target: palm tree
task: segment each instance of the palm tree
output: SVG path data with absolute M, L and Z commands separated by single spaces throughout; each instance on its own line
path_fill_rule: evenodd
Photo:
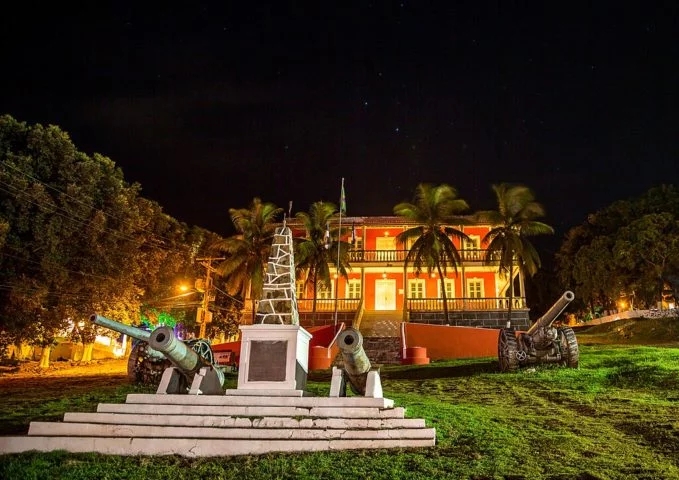
M 460 255 L 452 239 L 453 237 L 461 240 L 469 238 L 465 233 L 449 225 L 461 225 L 468 222 L 459 214 L 469 208 L 466 201 L 457 197 L 457 190 L 450 186 L 445 184 L 434 186 L 422 182 L 417 188 L 414 203 L 405 202 L 397 204 L 394 208 L 394 213 L 419 224 L 400 233 L 396 237 L 396 241 L 406 246 L 409 240 L 413 242 L 407 254 L 404 264 L 405 271 L 411 262 L 418 277 L 425 267 L 429 275 L 436 269 L 440 278 L 446 324 L 449 320 L 445 283 L 445 275 L 447 267 L 452 266 L 457 273 L 457 265 L 461 263 Z
M 509 302 L 507 328 L 511 327 L 511 318 L 514 290 L 514 268 L 516 261 L 527 275 L 533 276 L 541 265 L 538 253 L 527 237 L 543 234 L 554 234 L 553 227 L 534 219 L 545 216 L 544 207 L 534 200 L 534 194 L 530 189 L 522 185 L 512 185 L 503 183 L 491 186 L 496 195 L 498 211 L 482 211 L 477 213 L 477 217 L 480 221 L 491 225 L 491 230 L 484 236 L 482 243 L 487 244 L 485 260 L 486 265 L 499 263 L 498 269 L 502 278 L 509 278 Z
M 307 271 L 305 286 L 312 285 L 314 294 L 312 311 L 314 323 L 316 319 L 317 293 L 319 285 L 331 289 L 330 263 L 334 265 L 345 279 L 347 275 L 346 267 L 348 266 L 347 255 L 351 244 L 339 241 L 340 233 L 336 229 L 330 231 L 329 226 L 330 220 L 334 218 L 337 211 L 336 206 L 332 203 L 319 201 L 312 204 L 308 212 L 299 212 L 294 216 L 302 222 L 305 232 L 304 238 L 296 239 L 295 252 L 296 269 Z M 338 263 L 338 247 L 340 251 L 339 266 Z
M 212 245 L 211 249 L 225 253 L 227 258 L 216 267 L 216 272 L 226 278 L 227 289 L 231 295 L 239 295 L 245 299 L 249 289 L 252 302 L 252 313 L 254 321 L 256 299 L 261 299 L 265 274 L 276 226 L 276 218 L 283 210 L 272 203 L 263 203 L 259 198 L 255 197 L 248 208 L 234 209 L 229 209 L 229 213 L 234 226 L 238 233 L 228 238 L 217 241 Z

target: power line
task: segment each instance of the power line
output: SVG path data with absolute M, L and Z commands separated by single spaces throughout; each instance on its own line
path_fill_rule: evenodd
M 39 208 L 53 210 L 53 213 L 78 224 L 84 227 L 89 227 L 92 219 L 78 215 L 68 211 L 62 206 L 55 204 L 47 204 L 27 198 L 21 198 L 27 196 L 24 191 L 19 189 L 16 185 L 0 180 L 0 183 L 12 189 L 12 191 L 0 188 L 1 189 L 18 200 L 27 202 Z M 26 174 L 30 178 L 43 185 L 56 191 L 61 193 L 93 211 L 100 212 L 106 216 L 136 229 L 136 230 L 150 234 L 148 241 L 155 241 L 157 248 L 171 252 L 186 254 L 190 247 L 186 246 L 181 249 L 169 247 L 163 244 L 160 240 L 172 243 L 174 241 L 155 233 L 143 227 L 136 226 L 109 213 L 102 209 L 81 202 L 68 194 Z M 103 230 L 109 232 L 112 236 L 133 242 L 138 242 L 140 239 L 111 228 L 106 225 Z M 58 211 L 66 212 L 66 216 Z M 83 220 L 79 221 L 75 218 Z
M 124 219 L 105 211 L 104 209 L 97 209 L 94 205 L 88 204 L 73 196 L 29 174 L 15 166 L 12 165 L 4 160 L 3 165 L 10 168 L 27 177 L 69 198 L 83 206 L 93 210 L 98 210 L 108 217 L 118 221 L 134 228 L 136 226 L 131 224 Z M 157 234 L 149 230 L 141 228 L 142 230 L 166 241 L 171 241 L 170 239 Z M 142 196 L 137 198 L 143 198 Z M 149 201 L 151 200 L 145 199 Z

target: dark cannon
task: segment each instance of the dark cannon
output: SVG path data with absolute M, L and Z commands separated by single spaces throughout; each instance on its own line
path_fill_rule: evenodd
M 152 381 L 159 384 L 157 393 L 223 394 L 224 374 L 214 363 L 214 357 L 208 342 L 204 340 L 184 342 L 178 339 L 169 327 L 159 327 L 151 332 L 114 321 L 93 313 L 89 318 L 92 323 L 129 336 L 137 340 L 128 361 L 128 375 L 136 380 Z
M 574 331 L 569 327 L 554 328 L 553 323 L 575 297 L 572 291 L 566 291 L 545 314 L 541 317 L 525 332 L 515 332 L 510 329 L 502 329 L 499 334 L 498 345 L 498 351 L 499 367 L 502 372 L 513 371 L 521 367 L 532 364 L 556 363 L 571 368 L 577 368 L 579 360 L 579 350 L 577 341 Z
M 351 389 L 355 394 L 364 396 L 382 398 L 382 389 L 378 370 L 372 370 L 370 361 L 363 347 L 363 338 L 360 332 L 353 328 L 347 328 L 340 333 L 337 338 L 337 343 L 342 355 L 344 367 L 340 370 L 333 366 L 333 374 L 330 397 L 346 396 L 346 383 L 348 382 Z

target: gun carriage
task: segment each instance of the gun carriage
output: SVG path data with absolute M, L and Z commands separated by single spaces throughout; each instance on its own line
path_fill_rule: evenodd
M 129 336 L 136 340 L 128 362 L 128 377 L 136 381 L 152 384 L 158 384 L 158 393 L 177 393 L 212 394 L 223 393 L 224 376 L 222 371 L 214 362 L 214 356 L 208 340 L 195 340 L 184 342 L 178 339 L 170 327 L 159 327 L 151 332 L 114 321 L 93 313 L 89 318 L 92 323 Z
M 574 298 L 573 292 L 567 290 L 545 314 L 541 317 L 525 332 L 516 332 L 510 329 L 502 329 L 499 334 L 498 345 L 498 351 L 499 367 L 502 372 L 513 371 L 526 365 L 537 364 L 555 363 L 572 368 L 577 368 L 579 360 L 579 350 L 576 335 L 570 327 L 555 328 L 552 324 Z
M 346 397 L 346 384 L 348 383 L 354 394 L 369 397 L 382 398 L 382 389 L 378 370 L 373 370 L 369 359 L 363 347 L 363 338 L 360 332 L 353 328 L 347 328 L 340 333 L 337 338 L 337 343 L 341 352 L 344 366 L 341 370 L 333 366 L 333 375 L 331 383 L 331 397 Z

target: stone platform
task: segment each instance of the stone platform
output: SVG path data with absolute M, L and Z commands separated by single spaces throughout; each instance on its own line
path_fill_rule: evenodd
M 47 451 L 91 452 L 119 455 L 179 455 L 190 457 L 253 455 L 275 452 L 293 452 L 414 447 L 430 447 L 435 445 L 435 429 L 426 427 L 423 419 L 406 419 L 404 407 L 394 407 L 392 400 L 381 398 L 353 397 L 338 398 L 277 395 L 267 391 L 256 397 L 250 391 L 248 395 L 216 395 L 212 396 L 140 394 L 129 394 L 124 404 L 99 404 L 96 413 L 65 413 L 63 422 L 31 422 L 27 436 L 0 437 L 0 454 L 23 452 L 32 450 Z

